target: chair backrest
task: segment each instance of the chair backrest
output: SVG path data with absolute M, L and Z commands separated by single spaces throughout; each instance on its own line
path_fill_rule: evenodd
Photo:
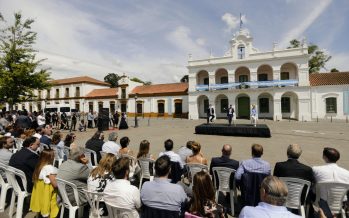
M 99 218 L 100 216 L 99 206 L 99 202 L 101 201 L 103 197 L 103 193 L 101 192 L 91 192 L 87 190 L 84 190 L 86 197 L 91 209 L 91 213 L 92 217 L 97 217 Z
M 193 180 L 194 175 L 202 170 L 204 170 L 208 171 L 208 166 L 206 165 L 195 163 L 188 163 L 184 166 L 186 166 L 189 173 L 190 179 L 190 181 L 194 181 Z
M 127 218 L 134 218 L 135 216 L 133 214 L 132 210 L 123 208 L 119 208 L 111 205 L 107 203 L 105 203 L 108 211 L 108 216 L 110 217 Z
M 100 155 L 102 159 L 107 153 L 108 152 L 100 151 Z
M 322 183 L 317 183 L 316 186 L 316 198 L 317 196 L 316 202 L 318 202 L 321 196 L 326 197 L 328 198 L 324 199 L 325 200 L 326 200 L 330 208 L 332 213 L 337 214 L 342 212 L 342 204 L 344 197 L 348 191 L 349 189 L 349 184 L 347 183 L 328 182 L 324 182 Z
M 243 202 L 243 206 L 256 206 L 260 201 L 260 186 L 264 178 L 269 175 L 265 174 L 252 172 L 246 172 L 242 174 L 241 183 L 241 195 Z
M 130 161 L 130 170 L 132 173 L 135 169 L 137 165 L 137 159 L 135 157 L 128 154 L 120 154 L 119 157 L 122 158 L 120 157 L 125 157 L 129 159 Z
M 2 187 L 4 187 L 2 186 L 8 182 L 5 182 L 6 177 L 5 176 L 6 176 L 5 173 L 8 166 L 9 165 L 7 165 L 0 160 L 0 186 Z M 4 175 L 5 178 L 3 178 Z
M 224 167 L 214 167 L 212 168 L 214 183 L 214 187 L 218 187 L 217 190 L 218 191 L 230 192 L 230 190 L 234 190 L 235 188 L 235 180 L 233 179 L 233 183 L 231 187 L 230 184 L 230 178 L 233 178 L 236 171 L 236 170 L 230 168 Z
M 302 200 L 302 194 L 303 192 L 305 186 L 306 188 L 305 194 L 303 197 L 304 197 L 304 201 L 307 197 L 311 184 L 311 182 L 309 181 L 304 180 L 296 178 L 286 177 L 278 177 L 283 181 L 284 181 L 287 186 L 288 190 L 287 200 L 286 203 L 286 207 L 294 209 L 299 209 L 301 205 Z
M 96 152 L 90 149 L 85 148 L 84 150 L 85 158 L 86 156 L 89 160 L 89 164 L 93 166 L 97 166 L 98 165 L 97 160 L 97 156 Z M 93 159 L 92 157 L 93 155 Z
M 23 171 L 13 167 L 7 166 L 5 173 L 7 178 L 8 183 L 12 186 L 14 191 L 17 193 L 24 192 L 28 193 L 27 188 L 27 180 L 25 175 Z M 24 191 L 22 189 L 16 178 L 16 177 L 20 179 L 22 183 Z
M 17 150 L 19 150 L 23 147 L 22 146 L 24 140 L 20 138 L 15 138 L 15 148 L 16 146 Z
M 50 149 L 49 145 L 48 145 L 44 143 L 40 143 L 40 149 L 41 151 L 45 149 Z
M 66 146 L 64 146 L 63 149 L 64 156 L 65 154 L 67 158 L 69 157 L 70 153 L 70 148 Z
M 70 208 L 74 206 L 70 200 L 68 195 L 68 191 L 71 191 L 73 192 L 74 200 L 75 198 L 76 205 L 80 205 L 78 191 L 77 186 L 74 184 L 65 180 L 58 178 L 57 179 L 57 184 L 60 195 L 62 198 L 64 206 Z M 67 189 L 68 187 L 68 190 Z
M 150 179 L 151 173 L 150 167 L 151 163 L 155 163 L 153 162 L 155 161 L 149 158 L 139 158 L 138 161 L 140 167 L 141 167 L 143 179 L 144 178 Z M 151 167 L 154 167 L 154 164 L 152 164 L 153 166 Z

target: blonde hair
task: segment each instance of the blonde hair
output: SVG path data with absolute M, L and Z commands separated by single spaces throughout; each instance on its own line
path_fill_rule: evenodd
M 54 155 L 55 157 L 54 150 L 52 149 L 44 149 L 41 153 L 39 159 L 39 160 L 37 164 L 33 173 L 32 179 L 34 183 L 35 182 L 39 180 L 39 176 L 41 171 L 44 166 L 48 165 L 52 165 L 54 160 Z
M 112 170 L 114 164 L 116 160 L 116 156 L 114 154 L 108 153 L 100 160 L 100 161 L 97 167 L 92 170 L 90 174 L 93 179 L 104 177 L 105 173 L 110 173 Z
M 201 147 L 200 143 L 199 143 L 195 141 L 193 142 L 192 143 L 192 150 L 194 155 L 198 154 L 200 152 L 201 148 Z
M 261 190 L 262 188 L 265 192 L 265 199 L 263 199 L 265 202 L 274 205 L 281 206 L 285 205 L 287 199 L 288 191 L 286 184 L 281 180 L 277 177 L 273 176 L 268 176 L 262 181 L 261 186 Z

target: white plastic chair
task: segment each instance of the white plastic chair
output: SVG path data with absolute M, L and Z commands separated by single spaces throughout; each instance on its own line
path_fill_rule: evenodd
M 280 180 L 284 181 L 287 186 L 288 190 L 288 194 L 286 203 L 286 207 L 292 209 L 298 209 L 301 216 L 304 218 L 306 217 L 305 208 L 303 204 L 302 206 L 302 200 L 306 200 L 311 184 L 311 182 L 309 181 L 304 180 L 296 178 L 286 177 L 279 177 Z M 306 192 L 304 198 L 305 199 L 301 199 L 303 190 L 306 185 Z
M 7 179 L 9 183 L 13 188 L 13 190 L 11 198 L 11 202 L 10 206 L 9 217 L 13 218 L 13 212 L 15 205 L 15 201 L 17 195 L 17 197 L 16 218 L 22 218 L 23 210 L 23 206 L 25 198 L 30 196 L 32 194 L 27 192 L 27 180 L 25 175 L 24 172 L 18 169 L 8 166 L 7 165 L 6 171 L 5 171 Z M 21 188 L 16 178 L 16 176 L 21 179 L 21 180 L 23 187 L 23 191 Z
M 213 174 L 214 186 L 215 188 L 218 187 L 216 191 L 216 202 L 218 202 L 219 191 L 220 192 L 229 192 L 230 194 L 231 211 L 233 216 L 234 216 L 235 212 L 234 202 L 235 202 L 237 195 L 237 191 L 235 185 L 235 179 L 233 179 L 233 183 L 231 188 L 230 185 L 230 178 L 234 178 L 234 173 L 235 175 L 236 170 L 230 168 L 224 167 L 213 167 L 212 170 Z
M 107 153 L 108 152 L 100 151 L 101 158 L 103 158 Z
M 10 183 L 5 181 L 5 178 L 2 177 L 2 173 L 0 173 L 0 184 L 1 188 L 0 199 L 0 212 L 4 212 L 6 205 L 6 201 L 7 191 L 13 187 L 9 184 Z M 1 170 L 4 174 L 6 172 L 6 168 L 9 166 L 1 162 L 0 163 L 0 172 Z
M 184 166 L 186 166 L 189 173 L 189 179 L 192 187 L 192 182 L 195 174 L 201 171 L 202 170 L 206 170 L 208 173 L 208 166 L 206 165 L 195 163 L 188 163 Z
M 19 150 L 23 147 L 22 146 L 24 140 L 20 138 L 15 138 L 15 146 L 17 150 Z
M 153 179 L 153 177 L 150 172 L 150 168 L 151 162 L 154 168 L 154 163 L 155 161 L 149 158 L 139 158 L 138 161 L 139 165 L 141 169 L 141 175 L 140 179 L 139 190 L 141 189 L 143 179 L 149 179 L 151 182 Z M 154 170 L 153 171 L 154 173 Z
M 85 157 L 89 159 L 89 160 L 88 164 L 93 167 L 93 166 L 97 166 L 98 165 L 97 160 L 97 156 L 96 152 L 90 149 L 85 148 L 84 151 Z M 93 162 L 92 160 L 91 156 L 92 157 L 93 155 Z
M 328 182 L 325 182 L 321 183 L 317 183 L 316 186 L 316 202 L 318 202 L 320 198 L 320 197 L 327 201 L 332 213 L 335 214 L 341 214 L 343 218 L 345 218 L 346 217 L 345 212 L 343 208 L 343 201 L 345 196 L 349 189 L 349 184 L 347 183 Z
M 43 151 L 45 149 L 50 149 L 50 146 L 44 143 L 40 143 L 40 151 Z
M 135 218 L 135 216 L 133 214 L 132 210 L 123 208 L 119 208 L 108 204 L 106 202 L 107 211 L 108 209 L 108 214 L 109 218 L 115 218 L 113 217 L 122 218 Z
M 64 213 L 64 209 L 67 208 L 69 211 L 69 218 L 75 218 L 76 212 L 78 209 L 78 217 L 81 217 L 82 215 L 83 209 L 83 205 L 80 205 L 79 197 L 78 192 L 77 186 L 74 184 L 65 180 L 58 178 L 57 179 L 57 184 L 60 195 L 62 198 L 61 212 L 60 210 L 61 215 L 60 218 L 63 218 Z M 67 191 L 66 187 L 69 187 L 73 192 L 74 199 L 76 204 L 77 205 L 73 206 L 72 202 L 70 202 Z
M 90 206 L 90 212 L 89 217 L 91 218 L 95 218 L 95 217 L 100 218 L 103 217 L 99 214 L 101 213 L 99 206 L 99 204 L 102 200 L 103 202 L 103 193 L 101 192 L 91 192 L 87 190 L 84 190 L 87 200 Z

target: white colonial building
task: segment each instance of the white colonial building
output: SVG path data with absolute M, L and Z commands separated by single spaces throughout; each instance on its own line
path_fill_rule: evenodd
M 206 110 L 210 103 L 215 108 L 216 118 L 226 118 L 226 109 L 231 104 L 235 108 L 236 118 L 249 118 L 251 105 L 257 105 L 259 118 L 267 118 L 275 120 L 290 119 L 309 121 L 313 119 L 331 117 L 335 119 L 346 119 L 349 114 L 349 73 L 308 73 L 308 61 L 309 57 L 307 45 L 303 42 L 301 47 L 289 49 L 279 49 L 275 43 L 270 51 L 262 52 L 253 47 L 253 39 L 247 30 L 241 30 L 230 40 L 230 50 L 222 57 L 210 57 L 206 59 L 194 60 L 190 57 L 188 63 L 189 83 L 181 83 L 146 85 L 131 81 L 125 74 L 119 82 L 118 88 L 109 88 L 109 84 L 89 77 L 78 77 L 51 81 L 53 86 L 50 90 L 36 91 L 38 98 L 14 106 L 16 110 L 38 111 L 44 109 L 87 112 L 92 111 L 99 111 L 103 108 L 108 108 L 110 112 L 118 111 L 125 112 L 130 116 L 138 115 L 145 117 L 175 117 L 197 119 L 206 117 Z
M 253 39 L 247 30 L 241 30 L 230 40 L 230 50 L 222 57 L 211 57 L 207 59 L 194 60 L 190 58 L 188 63 L 189 75 L 189 117 L 195 119 L 206 117 L 206 110 L 210 103 L 215 109 L 217 117 L 226 117 L 226 109 L 231 104 L 235 108 L 236 118 L 249 118 L 251 105 L 257 105 L 259 118 L 269 118 L 274 120 L 289 119 L 308 121 L 317 117 L 332 116 L 343 119 L 348 113 L 348 108 L 342 106 L 348 103 L 348 95 L 344 93 L 349 90 L 349 78 L 347 73 L 342 73 L 347 82 L 342 83 L 336 79 L 333 84 L 321 84 L 316 82 L 316 78 L 320 76 L 322 81 L 327 78 L 336 77 L 337 73 L 317 74 L 308 75 L 308 48 L 304 41 L 301 47 L 289 49 L 278 49 L 275 43 L 271 51 L 261 52 L 253 46 Z

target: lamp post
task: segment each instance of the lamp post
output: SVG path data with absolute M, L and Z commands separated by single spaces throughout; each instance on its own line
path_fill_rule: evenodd
M 135 99 L 135 128 L 139 127 L 138 126 L 137 113 L 137 95 L 136 93 L 134 97 Z

